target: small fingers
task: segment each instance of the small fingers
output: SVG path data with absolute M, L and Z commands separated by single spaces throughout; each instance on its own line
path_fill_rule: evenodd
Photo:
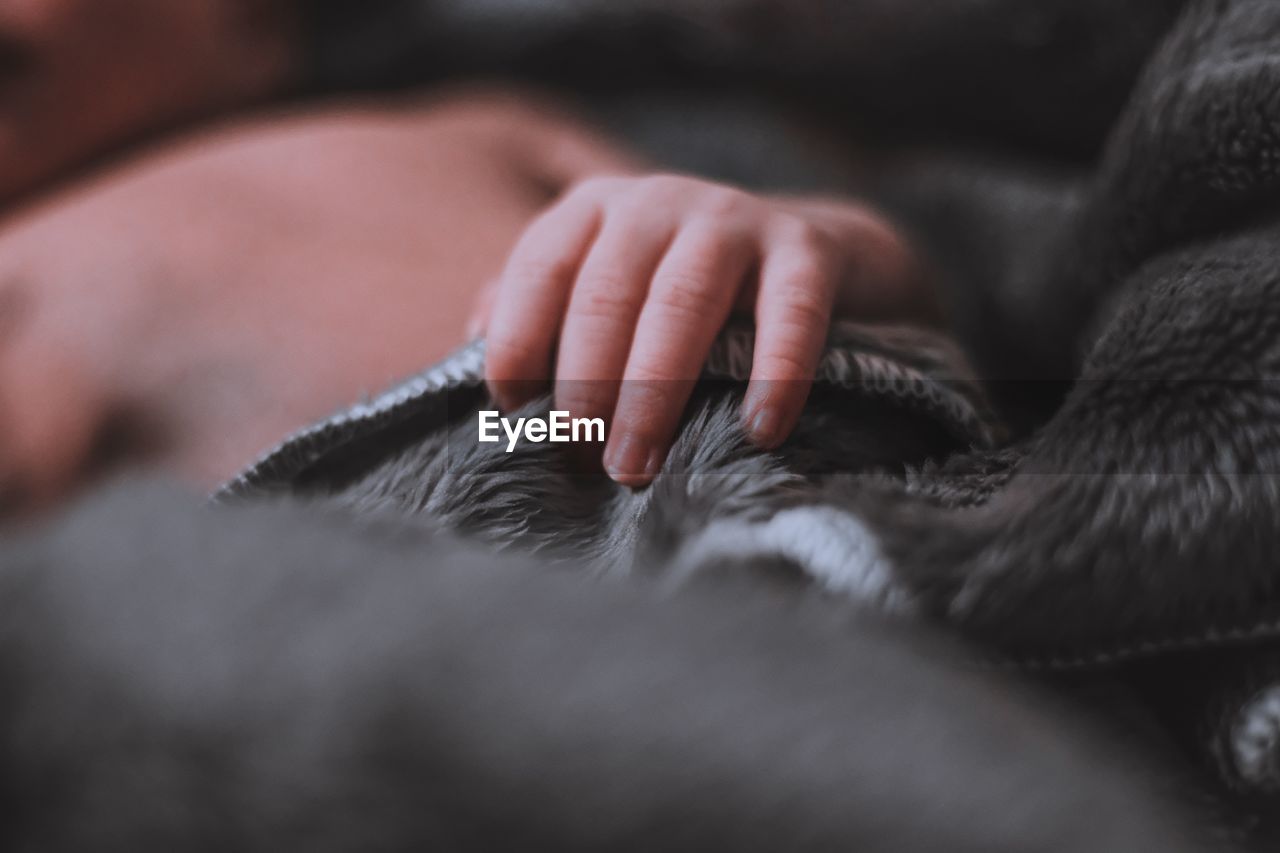
M 625 207 L 607 212 L 598 238 L 590 249 L 575 282 L 563 326 L 557 358 L 555 398 L 557 408 L 569 411 L 575 417 L 607 419 L 613 412 L 636 326 L 656 270 L 671 241 L 676 226 L 657 211 Z
M 756 306 L 756 337 L 751 380 L 743 405 L 743 422 L 751 440 L 761 447 L 772 448 L 781 443 L 794 428 L 808 396 L 823 351 L 831 319 L 837 277 L 829 259 L 831 253 L 823 251 L 816 236 L 805 234 L 772 242 L 763 263 Z
M 694 384 L 701 371 L 713 341 L 726 320 L 756 253 L 748 232 L 727 231 L 705 220 L 692 222 L 680 232 L 656 272 L 648 299 L 640 315 L 614 417 L 614 430 L 605 453 L 605 468 L 616 481 L 631 486 L 647 485 L 660 470 Z
M 508 411 L 526 400 L 550 379 L 553 350 L 574 279 L 597 230 L 602 213 L 597 199 L 588 193 L 574 193 L 534 221 L 519 240 L 500 279 L 487 327 L 485 378 L 491 392 L 501 408 Z

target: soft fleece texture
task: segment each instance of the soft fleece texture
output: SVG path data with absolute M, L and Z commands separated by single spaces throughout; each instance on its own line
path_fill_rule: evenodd
M 1037 4 L 1038 12 L 997 19 L 998 2 L 972 4 L 939 20 L 875 14 L 875 3 L 848 4 L 878 41 L 862 52 L 852 29 L 844 52 L 822 39 L 802 60 L 784 35 L 748 62 L 738 12 L 768 20 L 768 4 L 710 4 L 712 20 L 731 23 L 718 55 L 792 83 L 820 70 L 843 85 L 848 104 L 876 101 L 869 68 L 893 67 L 885 92 L 930 91 L 912 104 L 955 97 L 972 130 L 992 131 L 992 109 L 1008 119 L 1004 140 L 1035 147 L 1030 128 L 1062 130 L 1077 145 L 1039 145 L 1041 153 L 1086 152 L 1104 120 L 1110 126 L 1096 161 L 1042 181 L 1005 165 L 975 169 L 934 157 L 877 180 L 885 201 L 909 222 L 947 279 L 964 341 L 992 383 L 991 396 L 1012 405 L 1054 379 L 1069 383 L 1066 397 L 1022 424 L 1025 439 L 992 451 L 961 453 L 936 442 L 868 451 L 867 419 L 852 424 L 844 458 L 764 461 L 740 453 L 731 420 L 710 406 L 690 422 L 689 448 L 646 500 L 648 530 L 609 545 L 644 554 L 646 565 L 687 577 L 699 565 L 747 564 L 764 553 L 857 600 L 941 623 L 1030 669 L 1098 669 L 1136 686 L 1164 721 L 1196 748 L 1240 800 L 1270 812 L 1280 794 L 1280 722 L 1275 638 L 1280 636 L 1280 602 L 1274 556 L 1280 533 L 1280 137 L 1280 5 L 1266 0 L 1205 0 L 1191 4 Z M 422 444 L 361 480 L 345 497 L 352 506 L 434 511 L 446 521 L 475 496 L 434 490 L 421 465 L 433 452 Z M 1016 51 L 999 53 L 1004 82 L 978 92 L 987 64 L 966 71 L 957 58 L 980 48 L 1017 43 L 1008 21 L 1045 24 L 1040 44 L 1058 47 L 1017 75 Z M 643 13 L 663 22 L 661 3 L 615 6 L 611 17 L 588 4 L 550 4 L 542 19 L 551 34 Z M 716 510 L 685 485 L 702 471 L 718 474 Z M 508 545 L 532 544 L 512 521 L 523 513 L 518 498 L 504 509 Z M 716 528 L 717 546 L 695 530 L 737 513 L 737 525 Z M 795 542 L 830 538 L 840 558 Z M 892 469 L 891 459 L 908 470 L 872 480 L 857 474 Z M 1080 70 L 1079 78 L 1056 74 L 1054 58 Z M 530 486 L 530 503 L 546 496 Z
M 837 80 L 851 103 L 877 104 L 875 68 L 901 69 L 894 85 L 946 110 L 925 120 L 1090 163 L 1061 180 L 1035 181 L 931 163 L 886 177 L 886 201 L 908 219 L 952 283 L 964 341 L 1008 403 L 1036 379 L 1071 380 L 1069 395 L 1013 443 L 1001 445 L 994 418 L 958 431 L 947 406 L 912 407 L 873 371 L 835 371 L 799 442 L 774 458 L 746 450 L 732 420 L 733 387 L 707 386 L 670 471 L 632 507 L 635 524 L 621 531 L 572 515 L 582 540 L 548 517 L 545 464 L 467 477 L 441 456 L 442 425 L 475 412 L 474 352 L 350 416 L 314 428 L 255 468 L 231 490 L 243 499 L 267 485 L 312 508 L 198 511 L 167 495 L 121 493 L 3 554 L 4 771 L 0 794 L 19 807 L 3 829 L 16 849 L 419 849 L 506 849 L 516 837 L 560 849 L 1183 850 L 1192 844 L 1139 780 L 1164 765 L 1147 755 L 1126 775 L 1077 727 L 1022 702 L 1006 680 L 975 676 L 974 660 L 1003 665 L 1021 681 L 1048 670 L 1143 701 L 1148 731 L 1168 730 L 1208 761 L 1200 786 L 1229 788 L 1220 829 L 1256 837 L 1278 794 L 1274 547 L 1280 539 L 1280 400 L 1275 389 L 1280 326 L 1280 229 L 1272 220 L 1280 159 L 1280 5 L 1260 0 L 1195 2 L 1152 54 L 1179 4 L 1049 3 L 1023 15 L 995 0 L 963 5 L 931 41 L 874 30 L 866 51 L 816 50 L 755 65 L 794 81 Z M 406 530 L 407 526 L 455 527 L 518 551 L 536 546 L 564 565 L 495 566 L 490 555 Z M 912 631 L 925 621 L 980 645 L 933 653 L 863 623 L 870 606 Z M 918 365 L 919 348 L 873 333 L 835 342 L 835 359 L 887 354 L 898 372 Z M 951 360 L 926 360 L 925 382 L 981 398 Z M 984 45 L 1008 80 L 986 89 L 980 82 Z M 1028 21 L 1030 51 L 1001 50 L 1017 20 Z M 722 58 L 760 44 L 729 29 Z M 678 593 L 656 601 L 636 575 L 665 581 Z M 618 582 L 584 582 L 581 569 L 631 574 Z M 352 514 L 393 519 L 391 525 L 349 527 Z M 1080 68 L 1088 97 L 1074 98 L 1070 68 Z M 622 500 L 600 483 L 598 508 Z M 1106 126 L 1105 154 L 1088 161 Z
M 999 677 L 956 668 L 960 648 L 801 599 L 796 590 L 719 586 L 672 596 L 634 579 L 586 583 L 579 573 L 488 553 L 399 525 L 365 524 L 317 508 L 270 506 L 215 510 L 168 490 L 128 488 L 100 496 L 41 534 L 0 544 L 0 843 L 10 851 L 136 853 L 328 851 L 867 851 L 871 853 L 1107 853 L 1208 851 L 1184 828 L 1199 810 L 1161 796 L 1130 745 L 1101 744 L 1081 722 Z

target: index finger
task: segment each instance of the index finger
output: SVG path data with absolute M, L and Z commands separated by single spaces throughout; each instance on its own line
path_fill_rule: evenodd
M 579 266 L 593 240 L 602 215 L 596 199 L 579 195 L 571 196 L 535 220 L 520 239 L 503 272 L 488 321 L 485 360 L 485 379 L 500 408 L 508 411 L 531 397 L 533 388 L 550 382 L 552 356 L 561 322 Z

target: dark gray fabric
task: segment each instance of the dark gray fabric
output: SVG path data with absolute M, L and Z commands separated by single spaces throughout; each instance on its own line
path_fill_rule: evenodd
M 994 317 L 1013 333 L 981 358 L 997 379 L 1071 379 L 1065 402 L 1017 443 L 984 447 L 982 431 L 857 369 L 823 389 L 794 442 L 776 456 L 751 451 L 736 430 L 733 385 L 705 385 L 668 469 L 651 490 L 635 494 L 569 475 L 545 448 L 507 461 L 449 438 L 480 404 L 474 355 L 302 435 L 239 479 L 225 497 L 286 496 L 301 506 L 198 510 L 169 495 L 120 493 L 0 552 L 0 671 L 5 679 L 0 795 L 10 802 L 7 847 L 48 850 L 506 849 L 516 837 L 531 849 L 1190 850 L 1139 776 L 1164 776 L 1160 758 L 1119 754 L 972 665 L 999 665 L 1020 684 L 1043 672 L 1124 698 L 1099 703 L 1107 717 L 1137 698 L 1144 722 L 1203 759 L 1202 792 L 1229 795 L 1223 826 L 1260 844 L 1280 795 L 1275 543 L 1280 540 L 1280 236 L 1275 216 L 1280 140 L 1280 4 L 1260 0 L 1201 0 L 1173 30 L 1114 123 L 1141 55 L 1175 5 L 1098 3 L 956 4 L 919 29 L 845 31 L 842 50 L 815 43 L 795 81 L 826 77 L 864 92 L 882 69 L 900 92 L 925 87 L 916 106 L 956 100 L 957 122 L 1022 141 L 1063 132 L 1063 149 L 1084 150 L 1113 124 L 1102 160 L 1081 175 L 1027 177 L 1006 163 L 980 171 L 939 161 L 883 176 L 885 198 L 910 222 L 951 281 L 974 343 Z M 981 397 L 955 366 L 872 333 L 835 348 L 836 358 L 888 354 L 893 371 L 925 365 L 926 385 Z M 451 7 L 462 30 L 420 28 L 443 41 L 461 31 L 501 41 L 510 6 L 478 3 Z M 1009 49 L 1010 22 L 1093 21 L 1043 30 L 1058 62 Z M 556 558 L 553 565 L 516 554 L 510 564 L 440 535 L 441 529 Z M 926 622 L 976 646 L 929 645 L 915 636 Z M 519 4 L 553 32 L 565 3 Z M 728 30 L 722 57 L 757 52 L 761 43 Z M 893 631 L 865 621 L 868 608 L 897 617 Z M 1202 819 L 1186 799 L 1173 801 L 1185 819 Z M 766 54 L 754 67 L 781 74 Z
M 266 454 L 218 493 L 221 500 L 266 494 L 339 493 L 355 506 L 410 515 L 496 541 L 510 540 L 539 506 L 553 518 L 540 544 L 521 536 L 522 548 L 574 542 L 576 558 L 585 544 L 610 562 L 631 559 L 612 538 L 616 529 L 633 527 L 651 501 L 606 480 L 602 491 L 584 488 L 590 481 L 561 449 L 548 444 L 522 443 L 510 453 L 503 442 L 481 445 L 477 440 L 478 409 L 494 407 L 482 388 L 484 342 L 474 342 L 421 374 L 379 396 L 300 432 Z M 804 423 L 777 460 L 784 480 L 842 470 L 904 475 L 906 465 L 971 447 L 990 448 L 1004 436 L 960 350 L 940 334 L 921 329 L 865 326 L 841 321 L 832 328 Z M 729 461 L 752 457 L 760 464 L 766 457 L 748 447 L 739 429 L 736 403 L 751 373 L 754 330 L 734 325 L 718 338 L 703 371 L 703 383 L 687 415 L 688 425 L 663 473 L 665 478 L 683 479 L 682 470 L 699 473 Z M 493 511 L 487 499 L 459 494 L 465 481 L 480 482 L 495 496 L 507 492 L 505 512 Z M 544 399 L 518 414 L 546 414 L 550 402 Z
M 897 449 L 899 469 L 863 447 L 877 411 L 846 420 L 847 437 L 861 449 L 808 470 L 739 451 L 730 418 L 693 420 L 689 468 L 653 489 L 643 508 L 646 532 L 626 545 L 642 564 L 679 579 L 782 565 L 858 602 L 948 625 L 1027 667 L 1130 672 L 1163 721 L 1197 749 L 1234 790 L 1273 813 L 1280 782 L 1280 717 L 1274 712 L 1272 654 L 1280 632 L 1280 604 L 1273 553 L 1280 538 L 1280 177 L 1280 5 L 1266 0 L 1204 0 L 1193 4 L 1147 64 L 1096 165 L 1081 177 L 1020 179 L 1009 166 L 980 171 L 938 160 L 883 176 L 886 196 L 907 217 L 945 275 L 975 338 L 985 322 L 1005 325 L 1013 344 L 988 351 L 982 366 L 1015 397 L 1040 379 L 1070 380 L 1069 394 L 1024 440 L 996 452 L 960 453 L 937 443 Z M 346 497 L 349 506 L 425 510 L 449 524 L 466 516 L 465 491 L 434 490 L 422 461 L 434 455 L 421 436 L 387 466 L 367 468 Z M 718 511 L 686 483 L 712 483 Z M 1147 660 L 1183 660 L 1156 679 Z M 808 415 L 828 427 L 819 407 Z
M 721 587 L 669 596 L 635 582 L 584 583 L 581 574 L 488 554 L 399 526 L 359 524 L 316 508 L 268 506 L 214 511 L 166 490 L 133 488 L 101 496 L 42 533 L 0 544 L 0 845 L 14 851 L 129 853 L 478 850 L 859 851 L 866 853 L 1109 853 L 1205 851 L 1183 827 L 1193 816 L 1131 747 L 1099 740 L 1079 721 L 992 674 L 964 670 L 964 649 L 773 590 Z
M 446 75 L 507 73 L 557 83 L 577 92 L 621 92 L 658 88 L 684 92 L 697 85 L 766 87 L 791 102 L 803 101 L 835 121 L 900 132 L 907 128 L 931 140 L 944 133 L 1074 157 L 1096 152 L 1148 54 L 1187 3 L 1183 0 L 1043 0 L 969 0 L 947 4 L 926 0 L 437 0 L 309 0 L 313 13 L 313 84 L 319 89 L 437 80 Z

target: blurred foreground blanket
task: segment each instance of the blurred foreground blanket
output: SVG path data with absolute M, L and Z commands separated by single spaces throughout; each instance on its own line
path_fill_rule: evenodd
M 1234 802 L 1263 815 L 1280 802 L 1280 297 L 1280 4 L 1266 0 L 1212 0 L 1191 4 L 1147 61 L 1088 173 L 1051 184 L 1002 179 L 936 162 L 886 176 L 881 182 L 949 279 L 961 318 L 979 317 L 1001 346 L 987 353 L 971 327 L 968 342 L 989 384 L 974 383 L 961 357 L 922 332 L 837 329 L 814 403 L 795 440 L 774 456 L 745 447 L 731 415 L 749 336 L 733 332 L 722 343 L 672 459 L 652 489 L 635 495 L 602 483 L 583 487 L 546 444 L 510 455 L 474 443 L 481 349 L 469 349 L 388 396 L 309 431 L 270 455 L 227 489 L 226 496 L 281 492 L 323 495 L 363 513 L 396 513 L 512 547 L 591 556 L 604 571 L 647 572 L 678 581 L 746 572 L 811 581 L 822 592 L 907 618 L 939 623 L 988 648 L 991 659 L 1030 671 L 1081 671 L 1121 682 L 1138 693 L 1162 723 L 1203 759 Z M 984 399 L 1015 397 L 1053 379 L 1070 382 L 1064 400 L 1020 439 L 1008 442 Z
M 585 582 L 580 575 L 391 524 L 363 522 L 315 507 L 258 505 L 217 511 L 169 490 L 126 488 L 99 496 L 39 534 L 0 544 L 0 847 L 35 853 L 415 853 L 419 851 L 859 851 L 863 853 L 1204 853 L 1216 849 L 1187 828 L 1203 815 L 1193 796 L 1180 801 L 1131 745 L 1106 744 L 1072 715 L 997 674 L 961 671 L 959 645 L 803 598 L 802 589 L 687 589 L 670 596 L 637 579 Z

